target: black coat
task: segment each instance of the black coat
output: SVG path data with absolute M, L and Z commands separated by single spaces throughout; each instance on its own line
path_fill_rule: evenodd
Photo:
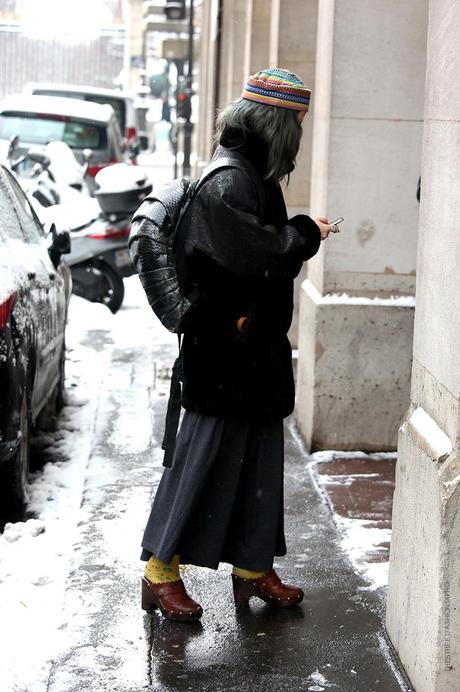
M 291 348 L 287 335 L 292 320 L 293 302 L 293 282 L 304 262 L 316 254 L 320 245 L 320 230 L 309 216 L 299 215 L 289 221 L 280 185 L 263 181 L 267 153 L 260 141 L 252 138 L 243 143 L 227 130 L 214 156 L 233 157 L 244 170 L 226 169 L 215 172 L 204 184 L 188 209 L 178 235 L 177 252 L 179 276 L 185 292 L 198 287 L 200 295 L 191 312 L 182 347 L 182 403 L 185 409 L 216 416 L 234 415 L 270 421 L 289 415 L 294 407 L 294 385 Z M 236 323 L 241 316 L 249 318 L 242 333 Z

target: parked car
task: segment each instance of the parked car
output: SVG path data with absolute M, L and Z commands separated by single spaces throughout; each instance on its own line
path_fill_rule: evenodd
M 71 249 L 69 232 L 52 230 L 47 236 L 26 196 L 10 171 L 5 166 L 0 166 L 0 430 L 0 490 L 1 506 L 16 509 L 25 501 L 29 462 L 29 441 L 31 428 L 47 413 L 63 405 L 64 398 L 65 331 L 71 288 L 70 270 L 60 258 Z
M 99 104 L 109 104 L 113 109 L 117 118 L 121 133 L 123 133 L 128 144 L 138 141 L 136 117 L 134 106 L 134 99 L 132 95 L 126 92 L 115 89 L 108 89 L 96 87 L 78 85 L 40 82 L 29 82 L 24 89 L 24 93 L 29 94 L 53 96 L 58 96 L 68 98 L 74 98 Z
M 44 146 L 52 141 L 64 142 L 70 146 L 79 162 L 84 163 L 89 152 L 91 156 L 88 172 L 93 178 L 104 166 L 124 161 L 123 140 L 114 111 L 111 106 L 85 102 L 75 99 L 33 95 L 8 96 L 0 102 L 0 144 L 3 143 L 3 152 L 0 152 L 0 158 L 5 159 L 11 137 L 19 137 L 18 153 L 25 152 L 31 147 Z

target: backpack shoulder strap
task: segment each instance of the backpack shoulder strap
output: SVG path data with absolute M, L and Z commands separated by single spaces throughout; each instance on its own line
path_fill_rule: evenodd
M 194 192 L 195 196 L 202 186 L 216 171 L 231 168 L 237 169 L 249 176 L 249 172 L 233 158 L 227 157 L 219 157 L 208 165 L 204 170 L 201 177 L 197 182 Z M 250 178 L 256 185 L 258 195 L 259 207 L 261 210 L 264 204 L 265 194 L 262 181 L 258 172 L 255 176 Z

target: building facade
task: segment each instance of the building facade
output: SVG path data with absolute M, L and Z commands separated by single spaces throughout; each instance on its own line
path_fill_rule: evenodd
M 197 174 L 212 157 L 215 113 L 238 96 L 249 73 L 274 65 L 297 72 L 313 91 L 297 167 L 284 194 L 291 215 L 304 211 L 312 216 L 345 217 L 342 233 L 329 238 L 296 282 L 296 314 L 290 338 L 298 348 L 296 420 L 309 449 L 399 450 L 386 624 L 388 633 L 417 692 L 452 692 L 460 686 L 460 511 L 460 360 L 455 340 L 460 331 L 460 289 L 456 269 L 460 262 L 459 210 L 460 106 L 458 40 L 460 33 L 460 8 L 455 0 L 359 0 L 202 0 L 202 41 L 199 79 L 200 113 L 196 136 Z M 420 229 L 417 184 L 422 172 Z

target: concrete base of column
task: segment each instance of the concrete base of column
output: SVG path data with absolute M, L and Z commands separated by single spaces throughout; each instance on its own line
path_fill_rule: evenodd
M 416 692 L 455 692 L 459 689 L 460 671 L 460 553 L 460 515 L 458 511 L 460 491 L 460 457 L 453 453 L 450 439 L 423 409 L 412 407 L 400 430 L 392 520 L 393 526 L 390 554 L 389 584 L 386 617 L 386 628 Z
M 373 299 L 356 297 L 322 296 L 308 278 L 301 286 L 299 329 L 299 347 L 296 418 L 308 448 L 374 451 L 388 451 L 396 449 L 398 429 L 410 402 L 410 382 L 413 333 L 414 300 L 411 296 L 394 299 Z

